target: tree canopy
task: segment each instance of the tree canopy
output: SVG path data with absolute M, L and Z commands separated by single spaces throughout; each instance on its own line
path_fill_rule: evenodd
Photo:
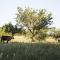
M 21 7 L 17 7 L 16 20 L 16 21 L 19 25 L 21 23 L 26 26 L 32 35 L 31 37 L 33 41 L 35 39 L 33 39 L 38 33 L 39 35 L 39 31 L 43 31 L 41 30 L 49 27 L 48 26 L 52 24 L 52 14 L 47 12 L 45 9 L 38 10 L 30 8 L 28 8 L 22 9 Z
M 11 33 L 13 37 L 14 35 L 14 34 L 18 33 L 21 34 L 25 34 L 26 37 L 26 33 L 24 29 L 24 26 L 20 24 L 19 27 L 16 23 L 16 25 L 14 25 L 10 22 L 7 24 L 3 25 L 2 30 L 3 28 L 4 32 Z
M 7 24 L 6 24 L 1 28 L 4 29 L 5 32 L 13 34 L 11 35 L 14 36 L 14 34 L 21 31 L 21 29 L 17 28 L 17 25 L 12 25 L 12 23 L 10 22 Z

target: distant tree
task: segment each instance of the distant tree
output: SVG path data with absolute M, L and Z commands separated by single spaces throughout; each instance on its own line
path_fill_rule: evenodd
M 15 33 L 15 29 L 11 22 L 9 22 L 9 23 L 4 25 L 2 28 L 2 30 L 3 28 L 5 32 L 10 33 L 11 33 L 13 37 Z
M 20 25 L 19 28 L 17 24 L 16 25 L 12 25 L 12 23 L 10 22 L 7 24 L 6 24 L 1 28 L 4 29 L 5 32 L 13 34 L 12 35 L 13 37 L 15 33 L 24 34 L 25 34 L 26 37 L 26 33 L 24 29 L 23 30 L 24 26 Z
M 4 25 L 2 28 L 3 28 L 5 32 L 13 34 L 11 35 L 14 36 L 14 34 L 21 31 L 21 29 L 17 28 L 17 25 L 12 25 L 12 23 L 10 21 L 9 23 Z
M 48 28 L 48 26 L 52 24 L 51 18 L 52 20 L 51 13 L 46 13 L 46 10 L 44 9 L 39 10 L 35 10 L 31 8 L 27 8 L 23 9 L 20 7 L 18 7 L 17 10 L 18 11 L 16 15 L 16 20 L 18 24 L 21 23 L 27 27 L 31 34 L 31 38 L 33 42 L 34 41 L 34 37 L 38 36 L 36 35 L 42 35 L 38 33 L 40 33 L 40 31 L 41 31 L 47 28 Z
M 54 31 L 54 37 L 60 37 L 60 31 Z

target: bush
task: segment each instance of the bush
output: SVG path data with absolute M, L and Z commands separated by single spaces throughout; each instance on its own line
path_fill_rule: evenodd
M 47 35 L 46 31 L 42 31 L 44 30 L 40 31 L 39 32 L 36 36 L 36 38 L 35 36 L 36 40 L 41 41 L 42 40 L 46 40 L 44 39 L 48 36 Z

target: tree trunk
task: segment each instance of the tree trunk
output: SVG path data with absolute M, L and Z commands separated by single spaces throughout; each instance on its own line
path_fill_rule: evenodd
M 33 33 L 31 38 L 32 40 L 32 42 L 36 41 L 34 39 L 34 33 Z
M 33 43 L 35 41 L 32 36 L 31 38 Z

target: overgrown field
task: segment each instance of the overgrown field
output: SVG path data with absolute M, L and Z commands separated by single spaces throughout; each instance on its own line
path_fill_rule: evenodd
M 9 44 L 6 43 L 2 44 L 4 43 L 0 43 L 0 60 L 60 60 L 60 44 L 56 44 L 46 43 L 7 43 Z

